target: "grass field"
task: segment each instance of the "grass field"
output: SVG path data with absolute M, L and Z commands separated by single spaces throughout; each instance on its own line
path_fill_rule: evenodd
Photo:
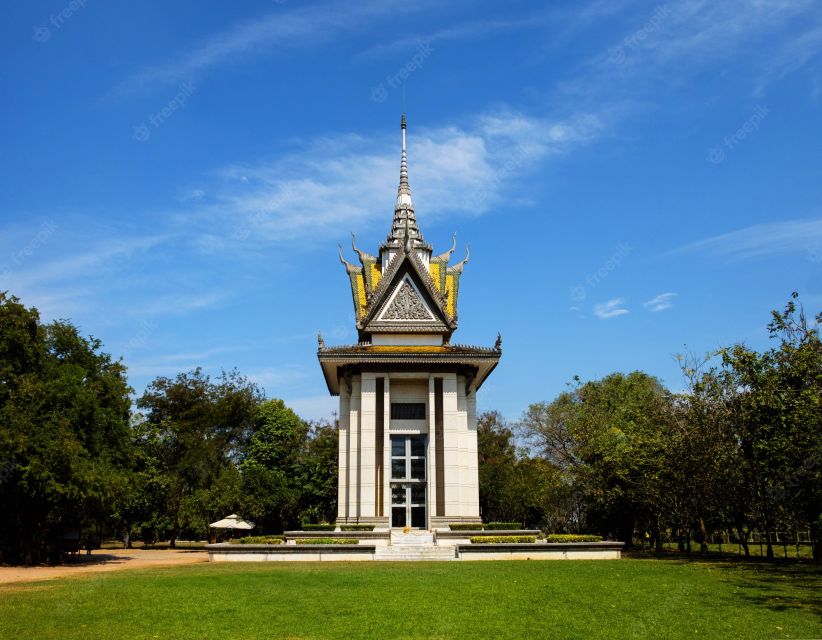
M 693 638 L 822 638 L 822 571 L 818 567 L 748 563 L 687 562 L 678 560 L 624 559 L 620 561 L 591 561 L 447 563 L 209 564 L 163 569 L 123 571 L 38 583 L 10 585 L 0 588 L 0 638 L 74 639 L 144 638 L 148 639 L 259 638 Z

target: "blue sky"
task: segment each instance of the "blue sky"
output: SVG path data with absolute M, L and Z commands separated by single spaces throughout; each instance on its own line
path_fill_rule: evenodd
M 201 366 L 211 373 L 236 367 L 309 418 L 327 417 L 334 408 L 315 358 L 317 330 L 331 345 L 356 341 L 350 291 L 335 248 L 355 231 L 363 248 L 374 250 L 389 230 L 399 171 L 399 115 L 408 111 L 409 172 L 418 219 L 426 238 L 441 252 L 456 230 L 460 249 L 470 240 L 472 257 L 462 278 L 458 342 L 491 346 L 499 330 L 505 339 L 502 363 L 480 392 L 479 405 L 517 419 L 530 402 L 552 399 L 575 374 L 587 379 L 617 371 L 646 370 L 677 390 L 682 383 L 673 354 L 688 349 L 699 354 L 735 341 L 766 348 L 768 314 L 798 289 L 809 311 L 822 308 L 822 5 L 808 0 L 637 2 L 622 0 L 556 3 L 394 2 L 147 2 L 47 1 L 5 3 L 0 12 L 0 286 L 40 309 L 44 319 L 69 318 L 126 363 L 138 394 L 152 378 Z

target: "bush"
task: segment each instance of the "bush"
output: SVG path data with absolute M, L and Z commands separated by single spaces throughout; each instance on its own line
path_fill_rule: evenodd
M 518 543 L 536 543 L 536 536 L 529 536 L 521 535 L 519 536 L 478 536 L 469 538 L 472 544 L 495 544 Z
M 603 540 L 600 536 L 592 535 L 568 534 L 548 534 L 546 537 L 546 542 L 553 543 L 566 543 L 589 542 L 599 542 Z
M 305 524 L 301 527 L 303 531 L 333 531 L 337 528 L 335 524 Z
M 476 530 L 485 530 L 485 525 L 478 523 L 449 523 L 449 529 L 453 531 L 463 531 L 467 530 L 471 531 Z
M 320 544 L 324 545 L 347 544 L 358 544 L 358 540 L 354 539 L 326 538 L 301 538 L 296 540 L 296 545 Z
M 231 542 L 237 544 L 281 544 L 285 541 L 281 536 L 247 536 Z
M 484 529 L 487 530 L 520 530 L 522 527 L 521 523 L 517 522 L 492 522 L 485 524 Z
M 351 525 L 341 525 L 341 531 L 374 531 L 374 525 L 362 524 L 353 524 Z

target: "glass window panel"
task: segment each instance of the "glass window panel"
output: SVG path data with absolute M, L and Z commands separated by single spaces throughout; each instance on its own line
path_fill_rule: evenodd
M 411 459 L 411 478 L 417 480 L 425 480 L 426 475 L 425 470 L 426 464 L 424 459 Z
M 412 504 L 425 504 L 426 494 L 426 486 L 423 484 L 413 484 L 411 491 L 411 498 Z
M 411 440 L 411 456 L 425 456 L 425 439 L 424 435 L 419 437 L 413 437 Z
M 405 446 L 405 438 L 401 437 L 392 437 L 392 456 L 400 456 L 404 457 L 406 455 Z
M 406 477 L 406 463 L 405 459 L 393 459 L 392 462 L 392 478 L 398 479 L 402 479 Z
M 426 408 L 425 403 L 391 403 L 391 419 L 398 420 L 424 420 Z
M 411 507 L 411 526 L 414 527 L 423 528 L 426 526 L 425 511 L 425 507 Z
M 392 527 L 404 527 L 406 524 L 406 507 L 398 507 L 396 508 L 392 508 Z
M 392 485 L 392 504 L 404 505 L 406 502 L 406 492 L 405 485 L 398 485 L 394 484 L 396 485 Z

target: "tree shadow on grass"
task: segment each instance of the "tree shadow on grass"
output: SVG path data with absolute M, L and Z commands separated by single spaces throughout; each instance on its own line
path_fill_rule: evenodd
M 741 598 L 753 605 L 767 608 L 773 611 L 803 610 L 812 612 L 822 620 L 822 565 L 794 560 L 780 560 L 768 561 L 764 559 L 720 558 L 696 554 L 692 555 L 673 553 L 656 554 L 649 552 L 634 551 L 626 554 L 629 558 L 659 561 L 663 563 L 678 564 L 704 565 L 712 570 L 718 570 L 724 572 L 721 580 L 737 587 L 734 597 Z

